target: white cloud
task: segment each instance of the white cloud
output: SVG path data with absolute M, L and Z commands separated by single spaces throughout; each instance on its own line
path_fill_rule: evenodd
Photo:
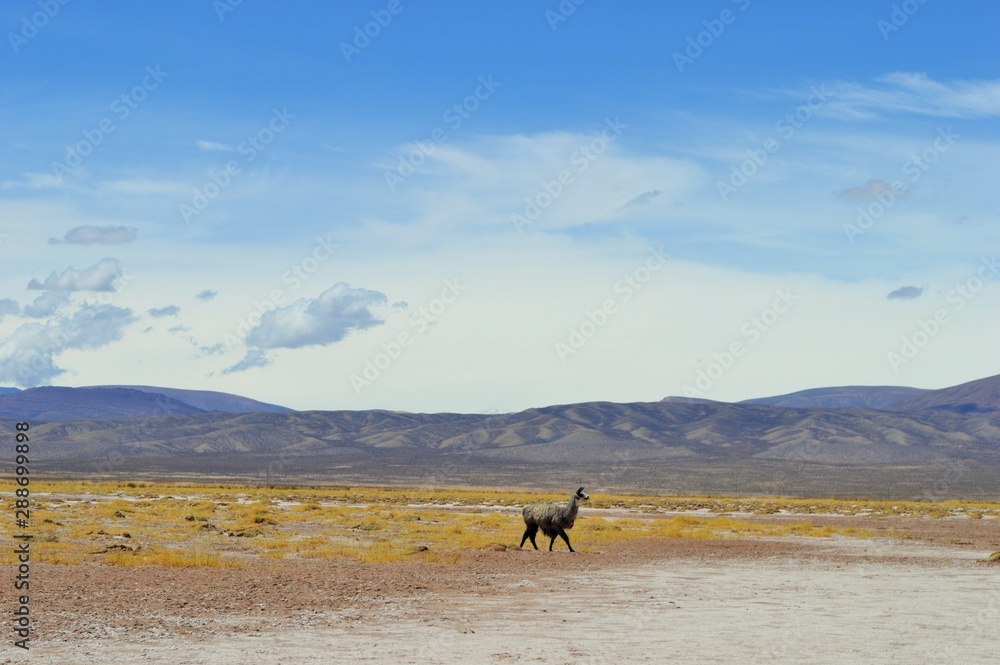
M 30 304 L 26 306 L 23 311 L 23 315 L 33 318 L 46 318 L 52 316 L 57 313 L 60 309 L 69 304 L 70 300 L 70 293 L 66 291 L 47 291 L 40 295 Z
M 74 244 L 123 244 L 130 243 L 136 240 L 137 232 L 135 228 L 120 226 L 101 226 L 83 225 L 74 228 L 64 234 L 63 239 L 51 238 L 49 244 L 69 243 Z
M 629 200 L 619 208 L 619 211 L 634 207 L 639 207 L 648 204 L 664 192 L 661 190 L 658 189 L 654 190 L 649 190 L 637 195 Z
M 136 320 L 130 309 L 106 305 L 90 305 L 80 309 L 70 316 L 61 318 L 51 324 L 29 323 L 21 325 L 8 337 L 0 341 L 0 382 L 29 387 L 46 384 L 66 371 L 55 364 L 56 357 L 68 350 L 96 349 L 122 339 L 124 327 Z
M 200 292 L 194 296 L 197 299 L 204 301 L 209 301 L 213 299 L 218 295 L 217 291 L 209 289 L 205 289 Z
M 62 187 L 63 183 L 62 177 L 47 173 L 40 173 L 26 172 L 21 174 L 22 180 L 7 180 L 0 184 L 0 189 L 8 190 L 9 189 L 46 189 Z
M 169 316 L 177 316 L 181 309 L 175 305 L 170 305 L 162 308 L 150 308 L 147 313 L 155 318 L 161 318 Z
M 354 288 L 345 283 L 338 283 L 313 299 L 300 299 L 287 306 L 265 312 L 261 317 L 260 323 L 246 335 L 247 353 L 243 359 L 222 371 L 227 374 L 257 367 L 264 367 L 272 363 L 265 352 L 269 349 L 285 348 L 294 349 L 311 346 L 323 346 L 342 341 L 351 331 L 372 328 L 386 322 L 374 311 L 387 305 L 388 299 L 382 292 L 361 288 Z
M 116 258 L 107 258 L 84 270 L 77 270 L 71 267 L 60 273 L 53 272 L 43 283 L 33 278 L 26 288 L 36 290 L 78 291 L 82 290 L 110 292 L 115 290 L 115 284 L 123 275 L 122 265 Z
M 892 198 L 903 198 L 909 195 L 909 190 L 904 190 L 894 191 L 889 183 L 882 179 L 873 179 L 868 180 L 864 184 L 839 191 L 836 195 L 838 199 L 846 203 L 853 204 L 859 204 L 868 203 L 875 200 L 881 195 L 889 194 Z
M 258 326 L 251 330 L 246 339 L 248 346 L 267 349 L 280 348 L 297 348 L 305 346 L 330 344 L 342 340 L 351 330 L 362 330 L 382 324 L 383 320 L 374 313 L 373 309 L 386 304 L 387 299 L 384 293 L 362 288 L 353 288 L 345 283 L 339 283 L 313 299 L 300 299 L 287 306 L 264 313 Z
M 114 180 L 101 183 L 100 188 L 119 193 L 141 195 L 160 194 L 176 196 L 190 195 L 191 187 L 179 181 L 143 179 L 145 178 L 135 178 L 137 179 Z
M 912 114 L 946 118 L 994 117 L 1000 115 L 1000 80 L 960 81 L 937 82 L 922 72 L 894 72 L 876 79 L 876 85 L 867 85 L 850 82 L 837 82 L 828 85 L 829 99 L 822 108 L 822 112 L 848 119 L 874 119 L 893 114 Z
M 18 314 L 20 310 L 18 303 L 12 299 L 6 298 L 0 300 L 0 321 L 2 321 L 6 316 Z
M 250 369 L 266 367 L 270 365 L 272 361 L 267 356 L 266 351 L 259 349 L 248 349 L 245 357 L 235 364 L 222 370 L 222 374 L 230 374 L 242 372 Z
M 632 154 L 623 146 L 629 131 L 627 126 L 617 134 L 603 126 L 590 133 L 555 132 L 528 136 L 493 136 L 468 144 L 439 144 L 423 166 L 395 187 L 398 195 L 415 197 L 424 220 L 440 226 L 505 226 L 516 232 L 513 215 L 531 218 L 531 230 L 573 228 L 588 224 L 620 222 L 624 214 L 647 214 L 648 207 L 673 204 L 704 182 L 704 172 L 695 162 L 668 157 Z M 636 200 L 636 192 L 659 192 L 640 201 L 647 205 L 628 205 Z M 399 165 L 397 161 L 380 165 L 391 175 Z
M 908 300 L 919 298 L 923 293 L 924 289 L 920 287 L 910 286 L 903 286 L 894 290 L 887 295 L 887 299 L 893 300 L 897 299 Z
M 201 151 L 231 151 L 232 147 L 226 144 L 203 140 L 198 140 L 194 143 Z

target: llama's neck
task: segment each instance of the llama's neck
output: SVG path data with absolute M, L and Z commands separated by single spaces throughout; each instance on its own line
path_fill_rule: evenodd
M 579 506 L 576 494 L 574 494 L 571 498 L 568 505 L 568 514 L 571 519 L 575 519 L 578 512 Z

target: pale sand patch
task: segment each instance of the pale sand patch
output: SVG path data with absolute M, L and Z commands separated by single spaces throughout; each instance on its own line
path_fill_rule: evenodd
M 540 591 L 547 586 L 528 577 L 509 583 L 509 594 L 478 595 L 476 589 L 413 599 L 389 599 L 363 622 L 344 622 L 326 627 L 215 637 L 201 641 L 194 636 L 129 644 L 109 639 L 85 639 L 47 649 L 32 649 L 31 662 L 67 665 L 92 662 L 205 664 L 298 663 L 571 663 L 867 663 L 995 663 L 1000 646 L 1000 568 L 978 565 L 951 549 L 918 544 L 839 541 L 820 547 L 828 557 L 780 557 L 752 560 L 674 559 L 636 567 L 588 570 L 571 577 L 562 591 Z M 880 556 L 906 556 L 906 561 L 875 561 L 863 549 L 874 546 Z

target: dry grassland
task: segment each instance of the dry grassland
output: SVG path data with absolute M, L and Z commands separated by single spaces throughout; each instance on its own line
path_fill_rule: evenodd
M 569 496 L 518 491 L 352 488 L 291 488 L 197 484 L 95 483 L 83 482 L 40 482 L 32 485 L 31 529 L 35 555 L 40 562 L 71 565 L 94 561 L 112 566 L 242 567 L 256 560 L 347 559 L 369 563 L 412 561 L 458 563 L 464 554 L 477 550 L 501 550 L 517 546 L 523 528 L 518 509 L 529 502 L 564 502 Z M 848 526 L 815 525 L 805 520 L 753 521 L 753 515 L 833 515 L 982 518 L 1000 516 L 1000 504 L 981 502 L 925 502 L 800 499 L 646 496 L 595 494 L 582 510 L 571 537 L 581 552 L 596 551 L 610 544 L 639 539 L 734 539 L 780 537 L 873 537 L 872 531 Z M 0 562 L 13 563 L 13 551 L 6 548 Z M 12 509 L 13 494 L 3 496 Z

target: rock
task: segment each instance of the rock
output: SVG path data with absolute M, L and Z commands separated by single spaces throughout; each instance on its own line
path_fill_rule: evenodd
M 113 544 L 115 545 L 110 545 L 102 549 L 91 552 L 91 554 L 102 554 L 113 551 L 126 551 L 135 554 L 141 549 L 141 545 L 131 546 L 120 544 Z

